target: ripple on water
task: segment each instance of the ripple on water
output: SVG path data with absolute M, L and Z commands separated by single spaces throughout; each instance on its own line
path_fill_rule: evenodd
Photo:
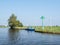
M 45 34 L 39 33 L 32 31 L 20 30 L 10 30 L 7 28 L 1 28 L 0 31 L 0 45 L 60 45 L 60 35 L 50 34 Z

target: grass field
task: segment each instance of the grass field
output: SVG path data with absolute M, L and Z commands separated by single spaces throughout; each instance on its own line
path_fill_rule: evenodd
M 45 26 L 43 31 L 42 29 L 42 26 L 31 26 L 36 29 L 34 30 L 37 32 L 45 32 L 50 33 L 48 32 L 53 33 L 60 33 L 60 26 Z

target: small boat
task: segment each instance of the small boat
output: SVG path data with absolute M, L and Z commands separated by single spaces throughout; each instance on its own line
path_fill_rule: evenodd
M 31 27 L 29 27 L 26 29 L 25 30 L 31 31 L 35 31 L 35 29 Z

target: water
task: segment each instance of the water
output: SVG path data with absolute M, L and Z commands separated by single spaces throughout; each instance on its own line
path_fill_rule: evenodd
M 45 34 L 39 33 L 32 31 L 20 30 L 10 30 L 7 28 L 0 28 L 0 45 L 60 45 L 60 35 L 52 34 Z

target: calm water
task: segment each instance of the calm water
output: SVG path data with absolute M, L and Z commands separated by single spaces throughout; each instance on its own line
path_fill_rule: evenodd
M 60 35 L 50 34 L 45 34 L 39 33 L 32 31 L 20 30 L 10 30 L 7 28 L 0 28 L 0 45 L 60 45 Z

